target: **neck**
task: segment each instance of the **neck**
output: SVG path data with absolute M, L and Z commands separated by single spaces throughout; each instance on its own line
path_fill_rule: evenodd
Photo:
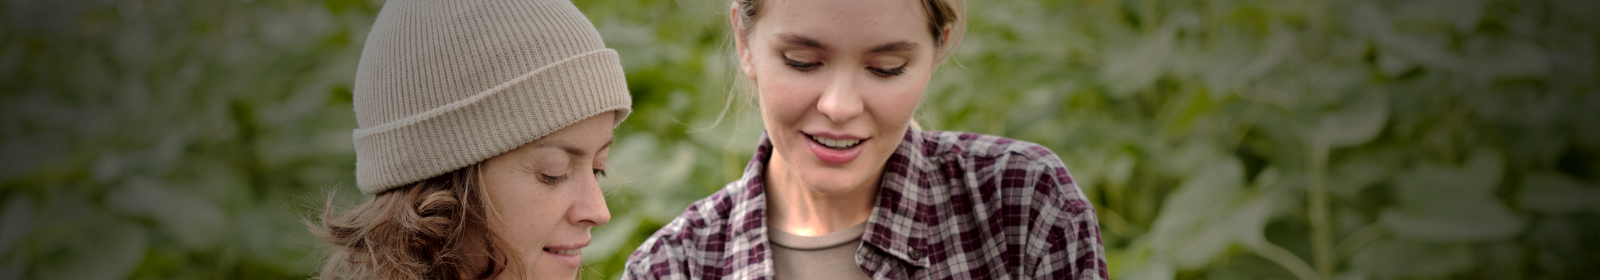
M 821 193 L 807 187 L 796 172 L 790 168 L 777 152 L 773 154 L 766 168 L 765 187 L 768 199 L 768 226 L 793 234 L 803 236 L 818 236 L 851 227 L 866 221 L 870 216 L 878 185 L 879 175 L 868 179 L 860 185 L 844 193 Z

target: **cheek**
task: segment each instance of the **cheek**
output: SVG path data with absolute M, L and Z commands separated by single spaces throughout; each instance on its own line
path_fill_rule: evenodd
M 906 79 L 881 84 L 873 89 L 873 94 L 864 95 L 865 101 L 877 123 L 885 129 L 894 129 L 908 126 L 922 97 L 927 81 L 925 77 L 905 77 Z
M 784 73 L 785 69 L 764 69 L 758 73 L 757 92 L 764 119 L 771 125 L 785 125 L 798 118 L 811 107 L 818 96 L 820 91 L 807 86 L 814 83 L 809 83 L 795 73 Z
M 541 247 L 547 244 L 556 236 L 565 231 L 563 227 L 564 209 L 571 204 L 566 203 L 547 192 L 545 196 L 533 195 L 539 192 L 522 192 L 520 196 L 497 198 L 493 206 L 501 219 L 497 221 L 490 219 L 490 229 L 501 238 L 507 242 L 506 246 L 524 254 L 537 254 Z M 545 186 L 526 186 L 537 188 L 548 188 Z
M 490 204 L 488 209 L 501 219 L 491 219 L 488 224 L 506 239 L 517 240 L 536 239 L 545 233 L 561 215 L 560 206 L 563 202 L 555 198 L 555 193 L 548 187 L 525 178 L 517 180 L 508 180 L 502 177 L 501 180 L 494 180 L 485 185 Z

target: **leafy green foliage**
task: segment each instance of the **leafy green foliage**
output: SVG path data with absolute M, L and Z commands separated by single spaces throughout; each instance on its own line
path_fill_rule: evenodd
M 916 118 L 924 128 L 996 134 L 1044 144 L 1059 154 L 1096 205 L 1114 277 L 1139 279 L 1361 279 L 1510 278 L 1583 279 L 1600 277 L 1600 167 L 1600 131 L 1588 122 L 1600 119 L 1599 4 L 1578 0 L 1230 1 L 1155 0 L 1043 1 L 969 1 L 970 28 L 964 43 L 931 83 Z M 0 212 L 0 279 L 224 278 L 303 278 L 314 270 L 323 251 L 298 220 L 316 214 L 330 193 L 341 206 L 366 200 L 354 189 L 350 91 L 360 46 L 380 4 L 361 1 L 176 1 L 106 0 L 63 2 L 29 0 L 0 4 Z M 623 59 L 636 111 L 618 130 L 610 179 L 603 180 L 613 221 L 594 230 L 594 243 L 585 250 L 586 278 L 614 278 L 632 249 L 687 206 L 740 176 L 762 127 L 729 51 L 726 2 L 703 0 L 624 0 L 577 2 Z

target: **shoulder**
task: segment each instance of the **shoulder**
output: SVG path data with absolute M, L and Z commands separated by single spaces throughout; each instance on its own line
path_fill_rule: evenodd
M 963 174 L 962 178 L 950 178 L 965 183 L 955 187 L 964 189 L 954 193 L 974 196 L 974 199 L 991 200 L 996 203 L 985 204 L 1007 211 L 1025 211 L 1039 214 L 1037 222 L 1053 226 L 1062 226 L 1093 218 L 1094 208 L 1077 184 L 1060 157 L 1047 147 L 1031 142 L 990 135 L 964 132 L 929 131 L 923 135 L 926 154 L 931 163 L 944 170 L 943 174 Z M 1018 199 L 997 200 L 1006 197 Z
M 1054 152 L 1047 147 L 1031 142 L 998 136 L 967 132 L 949 131 L 922 131 L 924 153 L 931 157 L 936 158 L 952 156 L 970 158 L 997 158 L 1006 157 L 1009 161 L 1002 164 L 1027 163 L 1035 162 L 1064 169 L 1065 166 Z
M 937 168 L 933 176 L 948 176 L 958 174 L 958 178 L 941 179 L 936 181 L 960 182 L 950 191 L 959 196 L 970 196 L 975 200 L 988 201 L 989 210 L 1020 211 L 1039 214 L 1037 222 L 1058 226 L 1092 218 L 1094 210 L 1059 156 L 1048 148 L 1035 143 L 997 136 L 965 132 L 925 131 L 922 136 L 923 150 L 930 168 Z
M 1050 149 L 1036 143 L 997 136 L 963 132 L 927 131 L 921 134 L 923 155 L 935 172 L 924 172 L 939 178 L 929 182 L 951 182 L 947 190 L 951 195 L 950 201 L 973 201 L 953 204 L 970 206 L 974 209 L 951 206 L 939 208 L 951 215 L 968 215 L 986 211 L 990 217 L 1013 215 L 1021 219 L 1002 219 L 1004 235 L 993 233 L 998 236 L 1020 235 L 1030 237 L 1011 241 L 1024 242 L 1018 255 L 1025 259 L 1015 263 L 1036 278 L 1058 278 L 1064 275 L 1091 275 L 1104 267 L 1097 222 L 1093 206 L 1076 183 L 1060 157 Z M 1083 274 L 1085 268 L 1091 274 Z
M 1027 186 L 1045 187 L 1043 191 L 1058 192 L 1071 192 L 1076 190 L 1071 175 L 1059 156 L 1047 147 L 1031 142 L 998 136 L 966 132 L 942 131 L 923 131 L 923 150 L 926 157 L 938 164 L 948 165 L 953 164 L 960 165 L 966 172 L 1007 177 L 1023 181 L 1010 181 L 1006 186 L 1022 187 Z M 1073 187 L 1071 189 L 1058 189 L 1059 186 Z
M 678 216 L 655 232 L 631 254 L 626 265 L 626 279 L 641 278 L 652 279 L 672 275 L 688 275 L 692 273 L 690 264 L 715 263 L 723 254 L 720 250 L 729 238 L 729 234 L 736 232 L 735 228 L 748 226 L 736 224 L 734 215 L 739 215 L 742 202 L 748 205 L 746 194 L 740 191 L 739 182 L 734 182 L 709 196 L 691 204 Z

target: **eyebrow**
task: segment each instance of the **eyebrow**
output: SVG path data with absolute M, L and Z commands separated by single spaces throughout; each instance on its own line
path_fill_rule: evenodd
M 791 44 L 799 45 L 814 48 L 825 50 L 829 49 L 827 46 L 811 38 L 794 34 L 780 34 L 779 37 L 784 41 Z
M 894 52 L 912 50 L 918 45 L 915 43 L 904 41 L 899 42 L 895 42 L 882 45 L 872 48 L 868 53 Z
M 556 147 L 573 156 L 577 156 L 581 157 L 587 155 L 587 152 L 564 141 L 544 141 L 546 142 L 541 142 L 535 145 L 536 148 Z M 605 150 L 614 144 L 614 136 L 612 139 L 608 139 L 598 150 Z
M 805 36 L 794 34 L 786 34 L 777 35 L 784 42 L 797 45 L 824 50 L 829 50 L 828 46 L 814 39 Z M 899 41 L 876 46 L 869 50 L 868 53 L 897 52 L 911 50 L 915 49 L 919 44 L 907 41 Z

